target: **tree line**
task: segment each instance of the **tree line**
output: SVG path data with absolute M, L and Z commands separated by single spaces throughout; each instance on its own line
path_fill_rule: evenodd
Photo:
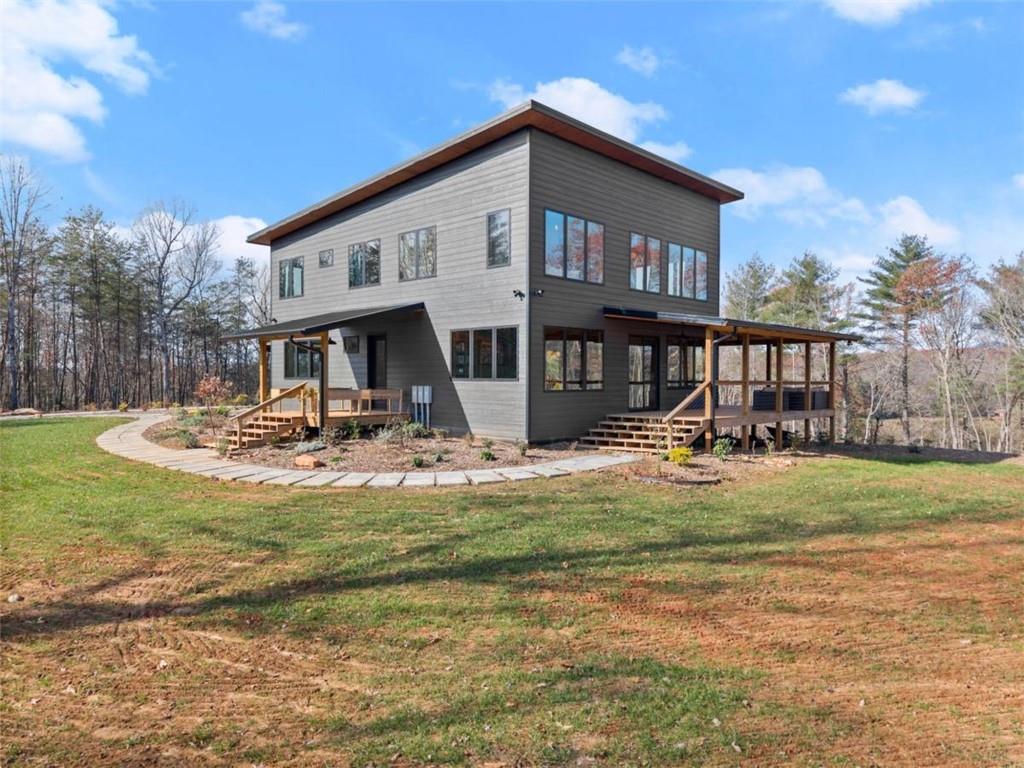
M 221 342 L 227 331 L 268 321 L 267 271 L 249 259 L 239 258 L 225 270 L 218 259 L 220 233 L 214 224 L 200 219 L 192 207 L 180 201 L 155 203 L 141 212 L 128 232 L 118 228 L 92 205 L 66 214 L 55 229 L 41 219 L 49 203 L 47 193 L 24 161 L 3 157 L 0 164 L 0 295 L 4 305 L 0 367 L 0 399 L 8 410 L 27 407 L 45 410 L 139 406 L 190 402 L 199 380 L 208 374 L 232 380 L 238 393 L 253 393 L 256 389 L 256 353 L 251 344 Z
M 873 266 L 858 284 L 841 282 L 839 269 L 811 251 L 798 256 L 781 272 L 755 254 L 725 277 L 724 314 L 729 317 L 861 334 L 864 342 L 844 348 L 838 359 L 839 397 L 837 404 L 838 435 L 841 440 L 872 444 L 885 440 L 909 445 L 927 443 L 949 448 L 1015 452 L 1024 447 L 1024 251 L 981 272 L 968 256 L 939 253 L 923 236 L 905 235 L 875 259 Z

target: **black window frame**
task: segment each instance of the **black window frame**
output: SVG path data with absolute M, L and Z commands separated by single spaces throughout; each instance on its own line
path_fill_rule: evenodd
M 381 241 L 379 237 L 351 244 L 348 247 L 348 285 L 349 289 L 372 287 L 381 285 Z M 373 282 L 367 281 L 368 247 L 372 244 L 376 244 L 376 258 L 377 266 L 376 273 L 377 279 Z M 352 283 L 352 268 L 353 260 L 358 254 L 357 249 L 362 249 L 362 262 L 361 266 L 363 281 L 359 283 Z
M 501 325 L 454 329 L 450 330 L 450 352 L 451 356 L 449 362 L 450 378 L 455 381 L 519 381 L 519 326 L 511 326 Z M 514 332 L 514 353 L 512 357 L 514 364 L 515 376 L 499 376 L 498 355 L 498 331 L 510 330 Z M 491 376 L 477 376 L 476 345 L 476 335 L 490 332 L 491 357 L 490 364 Z M 466 367 L 468 375 L 460 376 L 456 374 L 455 357 L 455 334 L 467 334 L 467 343 L 468 349 Z
M 342 337 L 343 351 L 347 354 L 359 354 L 360 350 L 360 335 L 356 334 L 357 335 L 347 335 Z
M 334 259 L 334 248 L 329 248 L 318 251 L 318 268 L 326 268 L 333 267 L 335 262 Z M 325 262 L 325 255 L 329 257 Z
M 605 285 L 605 280 L 607 253 L 605 235 L 608 229 L 605 224 L 578 214 L 560 211 L 552 208 L 544 208 L 544 275 L 551 278 L 567 280 L 576 283 L 584 283 L 592 285 Z M 584 256 L 582 272 L 583 278 L 568 277 L 568 221 L 569 217 L 584 221 Z M 560 275 L 554 274 L 548 271 L 547 254 L 547 217 L 549 213 L 562 216 L 562 267 Z M 602 234 L 601 262 L 602 266 L 600 281 L 590 280 L 590 248 L 589 233 L 592 226 L 597 226 L 601 228 Z
M 304 380 L 317 379 L 320 374 L 320 367 L 322 355 L 300 347 L 287 339 L 284 343 L 284 378 L 288 380 Z M 308 359 L 309 375 L 299 375 L 298 362 L 300 356 Z M 321 342 L 317 339 L 308 339 L 301 342 L 306 345 L 319 348 Z
M 486 213 L 485 221 L 487 244 L 486 267 L 489 269 L 495 269 L 510 266 L 512 262 L 511 213 L 511 208 L 504 208 Z M 491 237 L 491 217 L 506 213 L 507 217 L 506 239 L 507 241 L 507 256 L 505 262 L 494 262 L 492 258 L 494 249 L 494 244 Z
M 543 339 L 544 365 L 540 367 L 543 380 L 543 392 L 595 392 L 604 390 L 606 377 L 606 362 L 604 334 L 603 329 L 590 329 L 574 327 L 547 326 L 543 327 Z M 549 387 L 549 378 L 547 374 L 547 347 L 550 335 L 556 333 L 561 335 L 561 376 L 559 388 Z M 581 339 L 581 357 L 580 364 L 581 376 L 578 387 L 567 386 L 571 382 L 566 380 L 567 358 L 567 343 L 570 334 L 579 334 Z M 599 381 L 588 378 L 588 345 L 595 341 L 601 345 L 601 377 Z
M 704 340 L 682 336 L 667 336 L 666 340 L 665 367 L 666 389 L 684 389 L 698 386 L 704 381 Z M 670 377 L 669 354 L 669 348 L 677 345 L 680 349 L 680 379 L 674 379 Z M 695 378 L 697 355 L 698 351 L 700 353 L 701 363 L 701 378 Z M 688 374 L 688 379 L 683 375 Z
M 627 255 L 628 261 L 628 286 L 631 291 L 653 295 L 663 295 L 662 287 L 664 283 L 661 276 L 666 272 L 663 268 L 664 255 L 668 250 L 664 247 L 668 241 L 662 238 L 630 230 Z M 634 237 L 644 238 L 644 254 L 643 287 L 637 288 L 633 286 L 633 277 L 632 254 Z M 659 242 L 658 269 L 658 287 L 656 291 L 650 289 L 651 260 L 650 245 L 652 240 Z
M 397 265 L 399 282 L 410 282 L 416 280 L 436 278 L 437 274 L 438 248 L 437 229 L 436 225 L 429 225 L 403 232 L 398 234 L 398 242 L 399 256 Z M 416 237 L 415 248 L 415 276 L 409 277 L 402 277 L 401 268 L 402 239 L 406 236 L 414 233 Z M 420 274 L 420 266 L 422 262 L 422 235 L 429 231 L 433 231 L 434 259 L 433 263 L 434 269 L 432 274 Z
M 278 264 L 279 299 L 284 300 L 303 297 L 305 285 L 304 255 L 282 258 Z M 297 264 L 301 273 L 301 290 L 298 294 L 294 292 L 294 271 Z

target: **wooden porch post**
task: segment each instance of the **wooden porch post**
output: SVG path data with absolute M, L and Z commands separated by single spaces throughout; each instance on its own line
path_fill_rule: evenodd
M 835 443 L 836 422 L 834 410 L 835 406 L 836 382 L 836 341 L 829 342 L 828 373 L 829 388 L 828 393 L 828 408 L 832 411 L 829 420 L 829 441 L 831 445 Z
M 713 384 L 707 387 L 704 394 L 705 442 L 705 449 L 710 452 L 713 446 L 713 401 L 715 393 Z M 713 360 L 714 351 L 713 344 L 714 331 L 709 327 L 705 328 L 704 375 L 704 381 L 713 382 L 713 375 L 714 371 Z
M 812 411 L 811 392 L 811 342 L 805 342 L 804 347 L 805 360 L 804 363 L 804 411 Z M 804 442 L 805 446 L 809 445 L 811 440 L 811 420 L 805 417 L 804 424 Z
M 321 434 L 321 439 L 328 424 L 328 414 L 329 410 L 328 393 L 329 371 L 329 332 L 322 332 L 320 336 L 321 366 L 319 382 L 318 424 Z
M 749 334 L 742 334 L 741 373 L 741 393 L 742 413 L 743 417 L 747 417 L 749 413 L 749 403 L 750 399 L 749 384 L 749 361 L 750 343 Z M 750 444 L 750 428 L 748 424 L 744 423 L 740 427 L 741 439 L 741 448 L 745 451 L 749 450 Z
M 268 341 L 266 337 L 258 337 L 259 351 L 259 384 L 258 401 L 263 402 L 269 399 L 269 370 L 268 347 Z
M 775 427 L 775 446 L 777 450 L 781 450 L 783 446 L 783 423 L 781 420 L 781 414 L 783 410 L 783 339 L 781 338 L 777 341 L 776 350 L 775 379 L 776 385 L 775 410 L 779 415 Z

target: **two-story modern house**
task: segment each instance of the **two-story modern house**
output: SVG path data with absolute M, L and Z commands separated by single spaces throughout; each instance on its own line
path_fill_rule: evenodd
M 327 388 L 326 418 L 333 419 L 334 390 L 402 389 L 406 411 L 414 386 L 431 386 L 431 424 L 457 432 L 534 442 L 590 435 L 594 445 L 652 450 L 661 429 L 680 443 L 728 426 L 746 431 L 752 424 L 787 421 L 833 416 L 832 401 L 814 400 L 809 372 L 798 384 L 781 379 L 783 344 L 832 343 L 845 336 L 719 318 L 720 206 L 742 199 L 741 192 L 614 137 L 538 103 L 530 101 L 423 154 L 292 215 L 252 235 L 248 241 L 271 246 L 273 324 L 235 335 L 260 339 L 263 373 L 261 398 L 298 387 Z M 750 344 L 766 346 L 765 378 L 752 378 L 746 361 L 741 395 L 727 413 L 718 393 L 716 349 L 741 344 L 747 362 Z M 771 349 L 777 350 L 774 379 L 771 373 Z

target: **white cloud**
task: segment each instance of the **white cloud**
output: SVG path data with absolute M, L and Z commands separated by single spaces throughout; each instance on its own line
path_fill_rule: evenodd
M 1017 173 L 1012 176 L 1012 182 L 1014 186 L 1018 189 L 1024 190 L 1024 173 Z
M 247 243 L 245 238 L 268 225 L 262 218 L 237 215 L 231 214 L 214 220 L 220 233 L 218 256 L 222 262 L 224 268 L 230 268 L 236 259 L 242 257 L 247 257 L 253 260 L 258 265 L 267 264 L 269 255 L 269 247 Z
M 872 83 L 862 84 L 849 88 L 840 95 L 840 101 L 862 107 L 870 114 L 874 115 L 889 111 L 908 111 L 917 107 L 925 96 L 925 92 L 912 88 L 897 80 L 885 79 L 880 79 Z
M 814 167 L 795 167 L 784 165 L 777 165 L 762 171 L 745 168 L 725 168 L 714 173 L 713 177 L 744 192 L 745 199 L 729 207 L 744 218 L 755 218 L 767 209 L 778 209 L 785 218 L 800 218 L 799 212 L 811 208 L 818 208 L 831 193 L 822 173 Z
M 957 244 L 960 238 L 960 232 L 954 225 L 931 217 L 917 200 L 904 194 L 889 200 L 879 207 L 882 231 L 888 239 L 893 240 L 904 234 L 926 235 L 935 246 L 942 248 Z
M 653 141 L 644 141 L 638 145 L 648 151 L 672 161 L 678 163 L 692 154 L 692 148 L 686 143 L 681 141 L 669 144 Z
M 651 47 L 645 47 L 637 49 L 626 44 L 616 56 L 616 61 L 630 69 L 647 77 L 652 77 L 662 63 Z
M 930 0 L 824 0 L 825 4 L 838 16 L 849 21 L 874 26 L 881 26 L 896 23 L 907 13 L 929 4 Z
M 537 83 L 529 93 L 520 85 L 499 79 L 490 85 L 489 92 L 490 98 L 509 108 L 528 100 L 536 100 L 627 141 L 636 143 L 644 127 L 665 120 L 668 115 L 662 106 L 653 102 L 633 102 L 604 88 L 592 80 L 575 77 L 565 77 L 546 83 Z
M 42 0 L 33 4 L 23 0 L 8 0 L 0 4 L 0 27 L 4 29 L 3 55 L 0 59 L 0 139 L 71 161 L 84 161 L 88 156 L 85 139 L 75 120 L 100 123 L 106 114 L 100 90 L 81 74 L 57 74 L 56 65 L 76 67 L 111 81 L 128 94 L 144 94 L 155 67 L 151 56 L 139 46 L 135 36 L 118 34 L 117 21 L 102 4 L 93 0 Z
M 279 40 L 294 41 L 301 39 L 307 33 L 307 26 L 299 22 L 287 20 L 287 9 L 284 4 L 271 0 L 259 0 L 252 7 L 242 12 L 240 16 L 242 23 L 251 30 Z

